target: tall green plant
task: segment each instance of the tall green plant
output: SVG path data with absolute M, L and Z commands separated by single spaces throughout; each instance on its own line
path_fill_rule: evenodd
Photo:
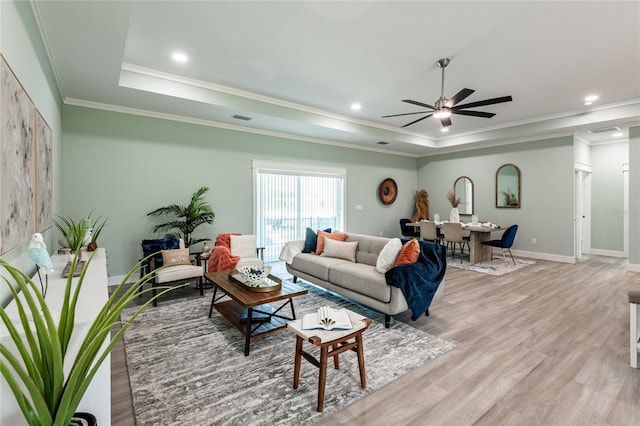
M 71 217 L 59 216 L 54 216 L 52 220 L 57 229 L 60 231 L 68 246 L 74 252 L 79 250 L 82 246 L 86 231 L 81 225 L 82 221 L 81 220 L 77 222 Z
M 207 238 L 194 238 L 193 234 L 196 228 L 204 224 L 211 224 L 216 216 L 210 204 L 205 200 L 204 195 L 210 189 L 207 187 L 202 187 L 192 194 L 190 203 L 186 206 L 181 206 L 176 204 L 159 208 L 146 214 L 150 217 L 162 217 L 169 218 L 169 221 L 154 226 L 153 232 L 161 233 L 165 233 L 169 236 L 183 239 L 186 247 L 205 241 L 210 240 Z
M 142 294 L 149 292 L 152 288 L 141 289 L 152 277 L 152 273 L 147 274 L 128 287 L 126 283 L 148 258 L 144 259 L 129 272 L 109 298 L 91 325 L 74 359 L 66 362 L 72 367 L 66 376 L 63 368 L 75 322 L 76 305 L 92 255 L 85 265 L 76 285 L 72 285 L 73 278 L 71 273 L 66 284 L 63 303 L 58 324 L 54 323 L 52 315 L 37 285 L 25 274 L 0 258 L 0 264 L 8 273 L 17 286 L 19 293 L 4 274 L 2 278 L 13 294 L 19 317 L 20 327 L 16 326 L 8 316 L 4 309 L 0 306 L 0 316 L 18 352 L 16 356 L 4 344 L 0 344 L 0 372 L 10 387 L 27 422 L 31 425 L 44 425 L 67 426 L 93 378 L 107 356 L 135 319 L 154 299 L 177 287 L 159 287 L 162 291 L 139 307 L 129 321 L 121 323 L 119 317 L 122 311 Z M 111 337 L 107 346 L 103 348 L 103 344 L 109 338 L 113 326 L 122 323 L 122 327 Z M 77 253 L 72 262 L 71 270 L 75 270 L 79 257 Z

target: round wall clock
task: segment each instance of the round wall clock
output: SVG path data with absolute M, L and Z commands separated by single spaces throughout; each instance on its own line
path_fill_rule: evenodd
M 397 186 L 395 181 L 391 178 L 387 178 L 381 183 L 379 191 L 379 197 L 383 204 L 388 205 L 392 204 L 396 200 L 397 194 Z

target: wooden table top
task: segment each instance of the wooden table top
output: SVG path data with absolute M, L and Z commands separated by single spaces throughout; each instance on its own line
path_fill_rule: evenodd
M 281 281 L 281 289 L 271 292 L 255 292 L 248 289 L 240 283 L 230 278 L 229 273 L 237 271 L 222 271 L 218 272 L 210 272 L 203 274 L 206 279 L 215 285 L 242 307 L 247 308 L 256 306 L 281 300 L 289 299 L 300 295 L 307 294 L 308 290 L 294 283 L 284 280 Z

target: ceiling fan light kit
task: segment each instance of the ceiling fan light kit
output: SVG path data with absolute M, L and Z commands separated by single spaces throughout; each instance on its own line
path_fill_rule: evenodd
M 491 118 L 496 114 L 480 111 L 471 111 L 467 108 L 479 107 L 512 101 L 512 96 L 506 96 L 468 103 L 459 106 L 458 104 L 476 91 L 472 89 L 464 88 L 448 100 L 444 95 L 444 85 L 445 69 L 451 62 L 449 58 L 442 58 L 436 62 L 437 66 L 442 69 L 441 86 L 441 95 L 435 103 L 435 106 L 414 100 L 406 99 L 401 101 L 414 105 L 423 107 L 433 111 L 423 111 L 399 114 L 387 115 L 381 118 L 397 117 L 401 116 L 419 114 L 427 114 L 422 117 L 406 124 L 400 127 L 407 127 L 432 116 L 440 121 L 442 126 L 445 127 L 452 125 L 450 118 L 452 114 L 464 115 L 485 118 Z

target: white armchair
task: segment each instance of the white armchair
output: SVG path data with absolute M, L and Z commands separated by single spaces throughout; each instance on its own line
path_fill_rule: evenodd
M 143 240 L 142 247 L 144 257 L 154 254 L 143 266 L 141 272 L 142 276 L 150 272 L 154 272 L 153 278 L 151 282 L 153 290 L 152 293 L 155 297 L 157 287 L 182 284 L 191 282 L 195 282 L 200 291 L 200 295 L 203 296 L 203 268 L 198 254 L 190 255 L 189 249 L 185 247 L 183 239 L 167 238 L 148 240 Z M 157 306 L 157 299 L 154 299 L 153 306 Z M 195 259 L 191 258 L 195 255 Z

